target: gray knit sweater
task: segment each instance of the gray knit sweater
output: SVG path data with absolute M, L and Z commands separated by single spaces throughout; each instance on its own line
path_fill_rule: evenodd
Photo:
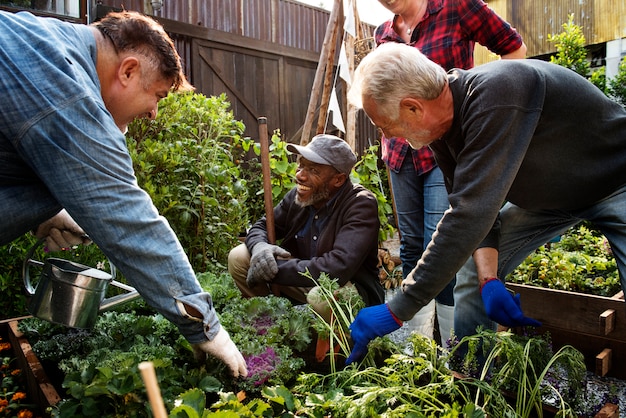
M 439 140 L 430 145 L 444 174 L 449 192 L 450 208 L 443 217 L 432 240 L 413 273 L 405 282 L 402 293 L 389 302 L 390 308 L 400 319 L 407 320 L 439 293 L 476 249 L 483 246 L 498 248 L 498 212 L 505 200 L 526 209 L 559 210 L 583 208 L 609 195 L 626 182 L 626 111 L 588 81 L 571 70 L 551 63 L 529 59 L 525 60 L 500 60 L 468 70 L 450 70 L 449 80 L 454 102 L 454 119 L 450 130 Z

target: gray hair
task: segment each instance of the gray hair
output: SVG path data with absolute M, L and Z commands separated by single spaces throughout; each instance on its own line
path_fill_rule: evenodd
M 370 98 L 378 105 L 379 111 L 394 120 L 398 117 L 400 100 L 407 97 L 428 100 L 433 100 L 440 95 L 447 81 L 447 73 L 442 67 L 430 60 L 415 47 L 404 44 L 391 42 L 380 45 L 367 55 L 360 63 L 355 72 L 348 95 L 348 99 L 356 108 L 363 108 L 363 98 Z

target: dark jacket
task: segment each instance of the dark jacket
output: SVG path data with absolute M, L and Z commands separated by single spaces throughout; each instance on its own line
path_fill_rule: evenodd
M 378 277 L 377 260 L 379 224 L 377 200 L 373 194 L 362 186 L 347 181 L 332 199 L 322 208 L 317 211 L 311 207 L 302 208 L 295 203 L 296 189 L 292 189 L 274 209 L 276 239 L 278 244 L 290 252 L 293 258 L 287 260 L 279 260 L 279 271 L 273 282 L 280 285 L 311 287 L 315 285 L 311 280 L 300 274 L 308 269 L 315 280 L 325 271 L 331 279 L 337 279 L 341 287 L 351 280 L 368 306 L 384 303 L 384 292 Z M 265 216 L 251 227 L 245 241 L 250 251 L 256 243 L 268 241 Z M 316 231 L 318 217 L 314 218 L 311 232 L 314 240 L 305 239 L 298 235 L 314 212 L 320 219 L 327 215 L 325 223 L 320 231 Z

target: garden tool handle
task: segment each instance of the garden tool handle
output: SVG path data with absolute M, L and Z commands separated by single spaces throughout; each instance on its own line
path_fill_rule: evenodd
M 269 144 L 267 124 L 267 117 L 258 117 L 260 150 L 264 193 L 264 197 L 266 221 L 266 228 L 269 244 L 276 244 L 272 191 L 269 149 Z M 274 284 L 270 284 L 270 288 L 273 294 L 277 296 L 281 293 L 278 286 Z
M 271 244 L 275 244 L 275 230 L 272 193 L 271 176 L 269 150 L 269 144 L 267 124 L 267 117 L 258 117 L 259 129 L 259 136 L 262 172 L 264 193 L 264 197 L 266 221 L 266 226 L 268 238 L 268 242 Z

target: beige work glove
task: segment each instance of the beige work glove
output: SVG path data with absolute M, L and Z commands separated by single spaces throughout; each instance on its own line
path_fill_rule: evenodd
M 197 361 L 205 362 L 207 353 L 223 361 L 229 368 L 234 377 L 247 377 L 248 373 L 246 363 L 243 357 L 225 329 L 220 326 L 220 330 L 213 340 L 196 344 L 192 344 L 194 355 Z
M 92 242 L 85 232 L 71 217 L 64 208 L 54 216 L 40 225 L 35 232 L 35 236 L 40 239 L 45 238 L 45 246 L 47 250 L 52 252 L 64 249 L 68 249 L 72 246 L 82 244 L 87 245 Z

